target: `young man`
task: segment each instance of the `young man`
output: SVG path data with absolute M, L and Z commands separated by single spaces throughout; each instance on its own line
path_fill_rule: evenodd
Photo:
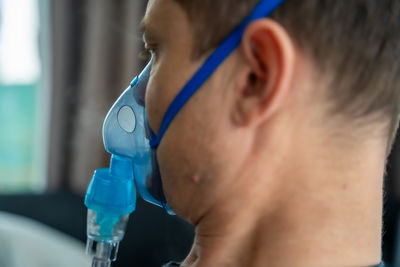
M 398 125 L 400 82 L 400 2 L 396 0 L 285 0 L 269 17 L 250 21 L 243 30 L 240 43 L 187 102 L 172 121 L 156 150 L 166 199 L 173 210 L 196 227 L 196 236 L 192 250 L 181 266 L 193 267 L 252 266 L 372 266 L 381 263 L 381 250 L 383 181 L 386 159 Z M 152 68 L 146 95 L 146 105 L 150 127 L 158 134 L 167 109 L 182 88 L 209 56 L 241 21 L 252 12 L 259 0 L 149 0 L 146 14 L 142 23 L 146 48 L 152 53 Z

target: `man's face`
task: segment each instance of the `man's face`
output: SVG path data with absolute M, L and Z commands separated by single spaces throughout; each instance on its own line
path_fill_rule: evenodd
M 189 220 L 194 221 L 216 198 L 221 193 L 218 188 L 223 185 L 222 179 L 224 166 L 228 162 L 232 162 L 232 153 L 228 152 L 232 146 L 227 134 L 230 130 L 229 113 L 229 108 L 232 98 L 230 92 L 230 77 L 235 74 L 228 59 L 187 103 L 174 119 L 163 138 L 157 150 L 158 159 L 165 193 L 168 202 L 175 212 Z M 202 64 L 205 59 L 192 60 L 192 50 L 194 42 L 191 27 L 184 12 L 175 1 L 155 0 L 150 0 L 143 23 L 144 33 L 143 38 L 147 49 L 152 50 L 154 54 L 151 75 L 147 89 L 146 98 L 146 104 L 150 126 L 157 135 L 164 115 L 169 105 L 182 88 Z

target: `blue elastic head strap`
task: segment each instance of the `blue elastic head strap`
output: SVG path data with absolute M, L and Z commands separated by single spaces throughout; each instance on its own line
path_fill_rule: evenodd
M 241 42 L 242 36 L 247 26 L 252 22 L 259 19 L 267 17 L 269 15 L 285 1 L 283 0 L 263 0 L 257 4 L 250 15 L 242 21 L 242 22 L 221 44 L 207 59 L 205 62 L 187 83 L 171 103 L 164 116 L 158 135 L 151 133 L 150 146 L 154 148 L 158 147 L 167 129 L 177 114 L 194 93 L 198 90 L 228 56 L 238 47 Z

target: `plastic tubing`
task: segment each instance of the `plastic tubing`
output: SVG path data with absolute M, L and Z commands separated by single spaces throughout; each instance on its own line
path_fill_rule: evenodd
M 113 260 L 115 260 L 116 256 L 116 250 L 118 250 L 119 242 L 97 242 L 95 245 L 95 251 L 93 255 L 92 267 L 110 267 Z M 88 240 L 88 248 L 89 248 L 93 246 L 95 242 Z

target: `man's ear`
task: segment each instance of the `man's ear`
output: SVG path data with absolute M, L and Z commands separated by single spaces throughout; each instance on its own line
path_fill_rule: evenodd
M 267 18 L 253 22 L 246 29 L 243 36 L 240 48 L 244 63 L 247 66 L 241 69 L 246 73 L 242 72 L 240 76 L 245 77 L 245 81 L 240 84 L 233 113 L 233 119 L 236 124 L 246 125 L 256 123 L 261 123 L 269 118 L 282 106 L 288 95 L 293 77 L 293 72 L 295 61 L 294 56 L 295 52 L 293 43 L 285 29 L 279 24 L 273 20 Z

